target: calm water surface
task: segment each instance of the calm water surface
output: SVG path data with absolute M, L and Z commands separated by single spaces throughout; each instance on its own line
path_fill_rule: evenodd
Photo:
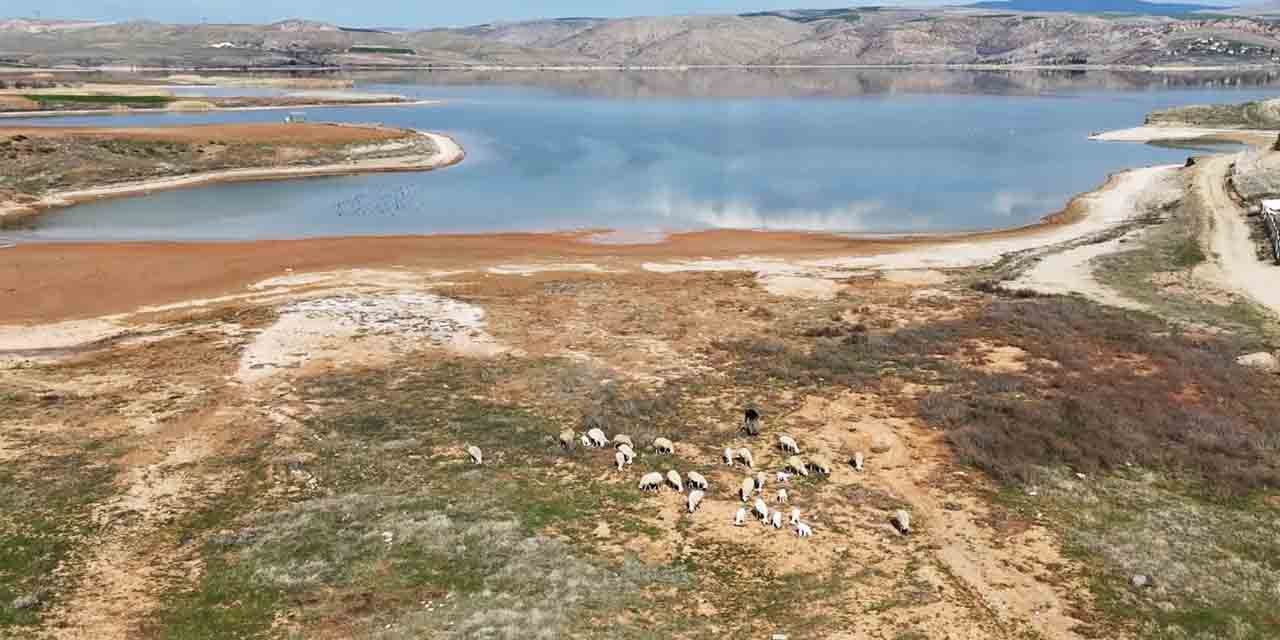
M 372 234 L 557 230 L 599 228 L 645 231 L 711 228 L 784 229 L 867 233 L 986 229 L 1027 224 L 1061 207 L 1073 195 L 1097 187 L 1109 172 L 1137 166 L 1183 162 L 1189 151 L 1143 145 L 1087 141 L 1090 132 L 1138 125 L 1149 110 L 1178 104 L 1243 101 L 1275 95 L 1274 78 L 1252 78 L 1248 83 L 1153 76 L 1138 78 L 1083 74 L 1053 77 L 951 72 L 869 72 L 848 70 L 801 73 L 531 74 L 431 74 L 368 77 L 358 88 L 448 99 L 444 106 L 310 109 L 311 119 L 369 122 L 442 131 L 456 137 L 469 152 L 463 164 L 442 171 L 222 185 L 86 204 L 42 216 L 36 229 L 9 235 L 19 240 L 230 240 Z M 60 124 L 154 125 L 199 122 L 279 121 L 278 111 L 61 119 Z

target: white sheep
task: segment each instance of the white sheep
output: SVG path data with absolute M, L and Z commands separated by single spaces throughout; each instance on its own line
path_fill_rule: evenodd
M 772 526 L 776 529 L 782 528 L 783 522 L 783 517 L 781 511 L 773 511 L 771 515 L 771 522 Z
M 693 513 L 697 508 L 705 495 L 703 491 L 699 490 L 693 490 L 688 497 L 688 509 L 690 513 Z
M 755 489 L 754 478 L 748 477 L 742 481 L 740 493 L 743 502 L 747 502 L 754 493 Z
M 473 445 L 467 444 L 464 449 L 469 455 L 473 463 L 480 466 L 483 462 L 483 458 L 481 450 L 477 447 Z
M 616 447 L 623 445 L 634 446 L 634 444 L 630 436 L 623 434 L 616 434 L 612 440 L 612 444 Z
M 741 460 L 748 468 L 754 468 L 754 460 L 751 451 L 747 448 L 744 447 L 737 450 L 737 458 Z
M 762 521 L 767 523 L 769 516 L 769 509 L 766 503 L 762 499 L 756 498 L 754 502 L 754 512 L 760 517 Z
M 626 455 L 620 451 L 616 451 L 615 454 L 615 460 L 618 471 L 623 471 L 625 465 L 629 463 Z
M 673 489 L 683 494 L 683 484 L 681 475 L 674 470 L 668 470 L 666 473 L 666 479 Z
M 605 447 L 608 443 L 608 439 L 603 431 L 598 428 L 593 428 L 586 433 L 591 442 L 592 446 L 599 448 Z
M 779 489 L 776 496 L 776 501 L 779 503 L 786 503 L 789 497 L 786 489 Z
M 797 454 L 801 453 L 800 449 L 797 442 L 789 435 L 783 434 L 778 437 L 779 442 L 779 446 L 782 451 L 786 453 Z
M 755 477 L 756 487 L 757 491 L 763 491 L 765 486 L 766 476 L 763 472 L 756 472 Z
M 911 532 L 910 514 L 904 510 L 897 510 L 892 520 L 892 523 L 897 530 L 903 535 L 909 535 Z
M 635 454 L 633 450 L 630 446 L 624 444 L 618 447 L 617 452 L 623 455 L 626 460 L 626 464 L 632 464 L 634 460 Z
M 733 465 L 736 457 L 734 450 L 730 447 L 726 447 L 723 452 L 723 460 L 725 464 L 729 465 Z
M 860 451 L 855 453 L 853 459 L 853 463 L 855 470 L 860 472 L 864 470 L 864 453 Z
M 815 473 L 825 476 L 829 476 L 831 472 L 831 465 L 825 458 L 817 457 L 812 457 L 808 462 L 808 468 Z
M 569 450 L 573 448 L 573 443 L 575 435 L 574 431 L 570 429 L 566 429 L 559 434 L 559 443 L 562 449 Z
M 659 472 L 649 472 L 642 477 L 639 483 L 639 488 L 644 491 L 653 491 L 658 489 L 663 483 L 663 475 Z
M 747 514 L 747 511 L 745 507 L 740 507 L 737 511 L 735 515 L 734 524 L 736 526 L 744 526 Z
M 686 475 L 689 485 L 693 488 L 704 490 L 708 489 L 708 483 L 705 477 L 697 471 L 689 471 Z
M 790 513 L 790 525 L 796 525 L 800 523 L 800 518 L 801 514 L 799 508 L 793 507 Z
M 777 482 L 781 483 L 785 483 L 789 481 L 793 474 L 783 471 L 778 471 L 775 475 Z
M 588 436 L 584 433 L 580 435 L 580 440 L 581 444 L 585 447 L 592 447 L 593 445 L 592 441 Z
M 803 460 L 803 459 L 797 456 L 792 456 L 786 459 L 786 469 L 791 472 L 807 477 L 809 473 L 807 466 Z
M 674 452 L 674 445 L 672 441 L 664 437 L 659 437 L 654 439 L 653 444 L 653 448 L 660 453 L 671 454 Z
M 802 522 L 798 522 L 795 524 L 796 528 L 796 532 L 799 537 L 808 537 L 812 536 L 812 529 L 810 525 L 806 523 Z

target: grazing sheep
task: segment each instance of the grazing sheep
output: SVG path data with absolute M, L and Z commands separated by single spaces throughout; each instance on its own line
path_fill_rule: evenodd
M 666 474 L 666 479 L 673 489 L 674 489 L 678 492 L 683 493 L 683 484 L 681 475 L 674 470 L 668 470 Z
M 909 535 L 911 531 L 910 514 L 904 510 L 897 510 L 892 519 L 892 523 L 897 530 L 903 535 Z
M 581 444 L 585 447 L 592 447 L 593 445 L 592 441 L 588 436 L 584 433 L 580 435 L 580 440 Z
M 766 503 L 762 499 L 756 498 L 754 502 L 754 512 L 760 517 L 761 521 L 767 523 L 769 516 L 769 509 Z
M 630 436 L 623 434 L 617 434 L 612 438 L 612 443 L 616 448 L 622 445 L 635 446 Z
M 747 502 L 755 490 L 754 478 L 748 477 L 743 480 L 741 487 L 740 494 L 743 502 Z
M 559 443 L 561 448 L 565 450 L 572 450 L 574 442 L 575 435 L 574 431 L 570 429 L 566 429 L 559 434 Z
M 801 453 L 798 443 L 790 436 L 785 434 L 783 434 L 778 437 L 780 449 L 784 452 L 793 454 L 797 454 Z
M 737 458 L 743 461 L 744 464 L 749 468 L 754 468 L 754 459 L 751 452 L 748 448 L 743 447 L 737 450 Z
M 786 503 L 789 497 L 786 489 L 779 489 L 776 496 L 776 501 L 779 503 Z
M 860 472 L 864 470 L 864 456 L 863 452 L 859 451 L 854 454 L 853 461 L 853 465 L 856 471 Z
M 755 475 L 755 479 L 757 490 L 761 491 L 765 488 L 766 475 L 762 472 L 757 472 Z
M 733 465 L 736 457 L 734 450 L 730 447 L 726 447 L 723 452 L 723 459 L 726 465 Z
M 693 490 L 688 497 L 688 509 L 690 513 L 693 513 L 697 508 L 705 495 L 703 491 L 699 490 Z
M 618 471 L 623 471 L 625 465 L 629 463 L 626 455 L 620 451 L 616 451 L 615 454 L 615 460 Z
M 671 454 L 674 452 L 674 445 L 671 440 L 664 437 L 659 437 L 654 439 L 653 444 L 653 448 L 660 453 Z
M 473 445 L 467 444 L 464 449 L 469 455 L 473 463 L 480 466 L 483 462 L 483 458 L 481 450 L 477 447 Z
M 639 488 L 644 491 L 656 491 L 663 483 L 663 476 L 660 472 L 649 472 L 642 477 L 639 483 Z
M 783 519 L 781 511 L 773 511 L 771 515 L 771 522 L 772 526 L 776 529 L 782 528 L 783 523 Z
M 792 507 L 790 514 L 790 525 L 796 525 L 800 523 L 800 511 L 797 507 Z
M 817 457 L 813 457 L 808 462 L 809 469 L 815 473 L 825 476 L 829 476 L 831 472 L 831 465 L 825 458 Z
M 708 483 L 705 477 L 701 474 L 695 471 L 689 471 L 686 475 L 689 485 L 694 488 L 702 490 L 706 490 L 708 486 Z
M 785 483 L 789 481 L 793 474 L 782 471 L 778 471 L 775 475 L 777 482 L 781 483 Z
M 748 435 L 753 436 L 759 435 L 762 424 L 761 417 L 758 411 L 753 408 L 747 408 L 744 412 L 743 429 Z
M 797 522 L 795 526 L 798 537 L 808 537 L 812 536 L 812 528 L 807 523 L 801 522 Z
M 605 447 L 608 443 L 608 439 L 600 428 L 593 428 L 586 433 L 591 442 L 592 446 L 599 448 Z
M 743 526 L 747 515 L 747 511 L 745 507 L 740 507 L 735 514 L 734 523 L 735 526 Z
M 786 461 L 786 469 L 791 472 L 807 477 L 809 474 L 808 468 L 803 459 L 797 456 L 791 456 Z
M 627 464 L 632 464 L 635 458 L 635 454 L 633 450 L 630 446 L 624 444 L 618 447 L 617 452 L 625 456 Z

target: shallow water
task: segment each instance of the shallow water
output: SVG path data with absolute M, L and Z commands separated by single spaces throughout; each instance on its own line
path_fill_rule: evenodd
M 312 109 L 310 119 L 381 123 L 447 132 L 461 142 L 469 155 L 461 165 L 440 171 L 220 185 L 80 205 L 41 217 L 35 230 L 9 234 L 21 240 L 232 240 L 371 234 L 609 229 L 646 233 L 705 228 L 784 229 L 861 233 L 973 230 L 1024 225 L 1061 208 L 1071 196 L 1098 186 L 1110 172 L 1137 166 L 1182 162 L 1192 150 L 1087 141 L 1090 132 L 1138 125 L 1149 110 L 1178 104 L 1241 101 L 1273 95 L 1274 78 L 1251 75 L 1247 82 L 1211 77 L 1092 74 L 1019 74 L 972 72 L 831 70 L 819 72 L 705 72 L 379 75 L 365 78 L 357 88 L 447 99 L 441 106 Z M 242 112 L 61 119 L 58 124 L 138 125 L 278 120 L 278 112 Z

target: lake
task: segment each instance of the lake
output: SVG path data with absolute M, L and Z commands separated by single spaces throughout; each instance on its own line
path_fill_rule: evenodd
M 592 72 L 372 74 L 358 77 L 357 89 L 446 100 L 437 106 L 309 109 L 310 119 L 368 122 L 441 131 L 454 136 L 469 153 L 463 164 L 439 171 L 219 185 L 85 204 L 43 215 L 32 230 L 5 234 L 20 241 L 148 240 L 241 240 L 326 236 L 591 229 L 662 231 L 719 228 L 867 233 L 934 232 L 1002 228 L 1028 224 L 1062 207 L 1071 196 L 1098 187 L 1108 173 L 1132 167 L 1184 161 L 1189 151 L 1134 144 L 1090 142 L 1090 132 L 1138 125 L 1151 109 L 1190 103 L 1235 102 L 1273 96 L 1278 80 L 1271 74 L 1155 74 L 860 70 Z M 60 118 L 58 124 L 152 125 L 203 122 L 278 121 L 281 111 Z

